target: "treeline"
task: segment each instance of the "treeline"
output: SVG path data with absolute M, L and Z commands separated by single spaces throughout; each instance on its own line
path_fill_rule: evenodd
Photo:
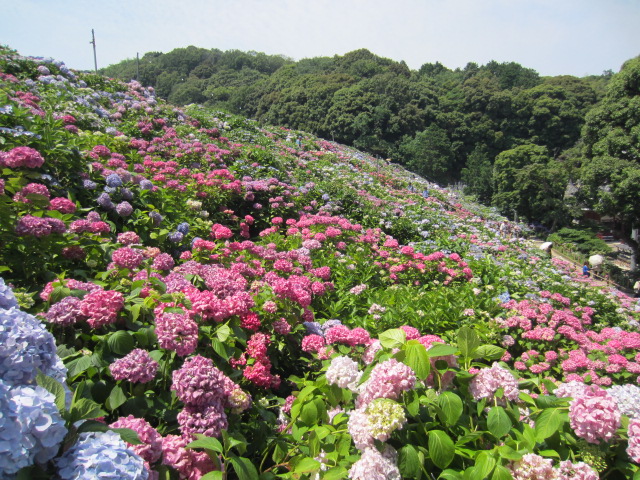
M 190 46 L 164 54 L 148 53 L 139 60 L 130 59 L 102 70 L 104 74 L 128 80 L 137 77 L 145 85 L 155 87 L 158 95 L 175 104 L 201 103 L 250 117 L 262 122 L 311 132 L 398 162 L 429 179 L 444 184 L 460 182 L 483 203 L 492 204 L 510 216 L 514 214 L 554 227 L 568 223 L 584 205 L 617 215 L 627 224 L 640 218 L 640 201 L 626 204 L 638 172 L 639 74 L 638 58 L 628 62 L 621 73 L 605 72 L 601 75 L 579 78 L 571 76 L 542 77 L 535 71 L 513 62 L 480 64 L 470 63 L 463 69 L 450 69 L 438 62 L 425 64 L 418 71 L 409 69 L 405 63 L 383 58 L 363 49 L 340 56 L 304 59 L 296 62 L 284 57 L 252 52 L 209 50 Z

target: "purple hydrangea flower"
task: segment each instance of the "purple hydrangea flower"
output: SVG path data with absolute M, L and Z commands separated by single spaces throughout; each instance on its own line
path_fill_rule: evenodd
M 122 187 L 123 183 L 121 178 L 118 174 L 114 173 L 109 175 L 106 178 L 106 183 L 109 187 L 114 188 Z

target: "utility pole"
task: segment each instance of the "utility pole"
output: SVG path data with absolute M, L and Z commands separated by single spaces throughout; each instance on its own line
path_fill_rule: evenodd
M 94 29 L 92 29 L 92 41 L 90 42 L 93 46 L 94 62 L 95 73 L 97 74 L 98 72 L 97 65 L 96 46 L 95 38 Z
M 139 81 L 139 52 L 137 52 L 136 57 L 136 81 Z

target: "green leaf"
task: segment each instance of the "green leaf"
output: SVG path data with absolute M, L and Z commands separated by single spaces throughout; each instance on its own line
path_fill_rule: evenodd
M 63 386 L 60 382 L 53 378 L 46 376 L 42 372 L 38 372 L 36 379 L 37 385 L 38 385 L 44 388 L 55 396 L 55 404 L 59 411 L 63 412 L 66 408 L 66 394 L 65 390 Z
M 215 352 L 221 357 L 226 360 L 228 360 L 231 356 L 227 350 L 226 345 L 223 343 L 217 338 L 212 338 L 212 346 Z
M 511 420 L 502 406 L 496 406 L 491 408 L 488 415 L 487 424 L 489 431 L 498 438 L 500 438 L 507 434 L 512 429 L 512 424 Z
M 308 473 L 316 471 L 320 468 L 321 464 L 320 462 L 310 457 L 306 457 L 294 465 L 293 472 L 299 474 L 304 473 Z
M 475 352 L 474 357 L 479 358 L 490 360 L 499 360 L 504 355 L 505 349 L 494 345 L 482 345 L 477 348 Z
M 347 478 L 347 472 L 346 468 L 340 466 L 336 466 L 328 470 L 323 474 L 322 479 L 325 480 L 342 480 Z
M 238 457 L 234 455 L 229 456 L 229 460 L 233 467 L 236 474 L 240 480 L 258 480 L 259 476 L 255 466 L 251 463 L 249 459 L 242 457 Z
M 475 355 L 475 351 L 480 345 L 480 340 L 475 330 L 465 326 L 460 328 L 457 333 L 457 342 L 462 356 L 466 358 L 470 358 Z
M 319 413 L 315 402 L 306 402 L 302 407 L 300 417 L 304 424 L 308 426 L 314 426 L 318 419 Z
M 212 471 L 200 477 L 200 480 L 223 480 L 223 473 L 220 471 Z
M 127 399 L 122 389 L 118 384 L 112 390 L 109 396 L 106 401 L 106 405 L 109 410 L 114 411 L 123 404 L 124 404 Z
M 475 458 L 475 466 L 476 474 L 474 477 L 481 480 L 487 477 L 492 471 L 496 464 L 496 460 L 486 452 L 482 452 Z
M 445 344 L 439 343 L 435 343 L 428 349 L 428 353 L 431 358 L 444 356 L 453 355 L 457 353 L 458 349 L 455 347 Z
M 92 361 L 91 356 L 84 356 L 73 360 L 67 364 L 68 374 L 68 378 L 72 379 L 77 376 L 84 372 L 92 366 Z
M 433 430 L 428 432 L 428 447 L 430 458 L 436 466 L 442 469 L 446 468 L 454 458 L 455 450 L 454 444 L 450 437 L 443 430 Z
M 197 440 L 193 441 L 185 446 L 188 448 L 201 448 L 211 450 L 219 453 L 223 453 L 223 447 L 219 440 L 215 438 L 206 436 L 201 434 L 196 434 Z
M 428 353 L 425 347 L 421 343 L 416 340 L 411 340 L 403 346 L 404 357 L 402 361 L 413 370 L 419 379 L 424 380 L 429 375 L 431 366 Z
M 441 413 L 439 416 L 443 422 L 449 425 L 454 425 L 458 420 L 462 414 L 463 410 L 463 403 L 459 396 L 452 392 L 446 391 L 438 395 L 437 404 L 440 409 Z
M 440 480 L 461 480 L 463 477 L 460 473 L 454 470 L 451 470 L 447 469 L 442 472 L 438 478 Z
M 127 428 L 112 428 L 110 429 L 119 434 L 122 440 L 132 445 L 138 445 L 144 443 L 140 439 L 138 435 L 134 430 Z
M 219 326 L 216 331 L 216 334 L 218 338 L 221 342 L 225 342 L 231 334 L 231 330 L 229 326 L 226 324 L 224 324 Z
M 396 348 L 400 348 L 405 343 L 406 339 L 406 334 L 403 329 L 398 328 L 396 329 L 391 329 L 381 333 L 379 337 L 380 342 L 383 347 L 391 349 Z
M 70 416 L 73 424 L 74 423 L 79 420 L 93 419 L 106 416 L 106 412 L 102 410 L 101 406 L 92 400 L 85 398 L 80 398 L 72 404 L 70 411 Z
M 537 417 L 535 421 L 535 433 L 537 441 L 541 441 L 549 437 L 561 428 L 564 422 L 562 411 L 556 408 L 551 408 L 542 411 Z
M 107 343 L 110 350 L 115 353 L 121 355 L 125 355 L 129 353 L 133 350 L 134 346 L 134 340 L 132 336 L 127 332 L 123 330 L 118 330 L 109 336 Z
M 491 475 L 491 480 L 513 480 L 513 476 L 512 476 L 510 471 L 506 467 L 499 465 L 495 467 L 492 477 Z
M 399 452 L 398 464 L 402 478 L 417 478 L 420 474 L 422 464 L 419 459 L 418 452 L 414 446 L 409 444 L 404 446 Z

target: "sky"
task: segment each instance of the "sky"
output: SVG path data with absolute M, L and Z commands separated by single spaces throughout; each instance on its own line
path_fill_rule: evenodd
M 339 55 L 361 48 L 397 61 L 404 60 L 412 70 L 437 61 L 449 68 L 463 68 L 469 62 L 516 62 L 545 76 L 564 75 L 598 75 L 607 69 L 617 72 L 624 61 L 640 54 L 640 0 L 179 0 L 0 0 L 0 44 L 7 45 L 24 55 L 52 57 L 76 69 L 93 69 L 94 63 L 90 31 L 95 30 L 98 68 L 151 51 L 168 52 L 175 48 L 192 45 L 203 48 L 234 49 L 284 55 L 293 59 Z

